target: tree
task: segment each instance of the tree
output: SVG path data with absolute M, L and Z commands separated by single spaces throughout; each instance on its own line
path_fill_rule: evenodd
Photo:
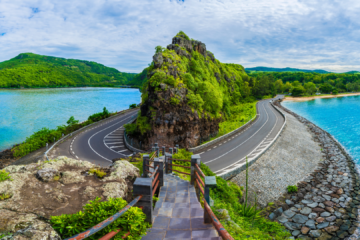
M 317 90 L 316 85 L 312 82 L 307 82 L 309 83 L 305 83 L 304 86 L 305 89 L 307 94 L 309 95 L 313 95 Z
M 137 106 L 134 102 L 134 104 L 129 105 L 129 109 L 133 109 L 137 107 Z
M 68 126 L 71 126 L 78 123 L 79 121 L 80 120 L 75 120 L 74 116 L 71 116 L 67 122 Z
M 320 88 L 319 88 L 322 93 L 330 93 L 333 89 L 333 87 L 328 83 L 326 83 L 322 85 L 321 84 Z
M 275 88 L 277 93 L 282 93 L 283 91 L 284 84 L 283 83 L 281 79 L 279 79 L 275 81 Z
M 155 48 L 156 52 L 155 50 L 156 53 L 162 52 L 166 49 L 160 46 L 156 46 Z
M 296 86 L 298 87 L 294 87 L 292 90 L 292 96 L 302 96 L 300 95 L 304 94 L 305 90 L 304 87 L 300 86 Z
M 291 92 L 292 87 L 291 83 L 287 82 L 286 82 L 283 87 L 283 92 L 287 92 L 287 93 Z

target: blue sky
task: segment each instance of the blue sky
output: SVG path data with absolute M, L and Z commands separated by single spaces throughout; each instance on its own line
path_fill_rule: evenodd
M 56 1 L 34 0 L 0 0 L 0 61 L 8 60 L 23 52 L 31 52 L 46 55 L 95 61 L 127 72 L 139 72 L 151 62 L 155 46 L 160 45 L 166 47 L 177 32 L 181 29 L 192 38 L 202 41 L 207 45 L 207 49 L 213 52 L 216 58 L 223 62 L 242 64 L 245 67 L 265 66 L 272 67 L 290 67 L 310 69 L 323 69 L 336 72 L 342 72 L 352 70 L 360 70 L 360 0 L 332 0 L 236 0 L 232 1 L 214 0 L 170 0 L 153 0 L 149 1 L 129 0 L 66 0 Z

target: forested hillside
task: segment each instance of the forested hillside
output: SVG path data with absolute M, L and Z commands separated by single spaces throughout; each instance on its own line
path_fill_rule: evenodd
M 254 88 L 253 91 L 255 95 L 261 94 L 263 92 L 269 91 L 267 86 L 270 87 L 272 94 L 279 93 L 292 93 L 293 96 L 312 95 L 317 92 L 325 94 L 331 93 L 335 94 L 345 92 L 356 92 L 360 91 L 360 74 L 356 72 L 352 73 L 328 73 L 324 74 L 316 73 L 292 72 L 252 72 L 250 75 L 250 86 Z
M 136 74 L 132 73 L 123 73 L 114 68 L 110 68 L 98 63 L 89 61 L 70 59 L 39 55 L 31 53 L 23 53 L 12 59 L 0 63 L 0 88 L 18 88 L 23 87 L 27 88 L 40 87 L 59 87 L 82 86 L 108 86 L 131 85 L 137 87 L 138 85 L 131 83 Z
M 316 70 L 308 70 L 292 68 L 286 67 L 288 68 L 278 68 L 260 67 L 256 67 L 252 68 L 246 68 L 246 70 L 249 74 L 250 73 L 254 71 L 272 72 L 308 72 L 325 73 L 330 73 L 330 72 L 323 70 L 318 69 Z

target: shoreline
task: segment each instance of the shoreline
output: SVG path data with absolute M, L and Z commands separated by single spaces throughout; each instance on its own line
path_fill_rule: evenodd
M 311 175 L 301 182 L 297 184 L 299 191 L 295 193 L 284 195 L 285 203 L 270 213 L 269 219 L 282 223 L 292 234 L 295 238 L 300 237 L 305 237 L 324 239 L 356 239 L 360 236 L 359 221 L 360 196 L 359 169 L 354 160 L 343 145 L 332 135 L 307 119 L 295 113 L 278 103 L 277 106 L 287 113 L 292 115 L 300 122 L 305 125 L 315 138 L 322 148 L 322 152 L 325 156 L 325 160 L 319 165 L 320 167 L 314 170 Z
M 330 95 L 320 96 L 302 97 L 286 97 L 282 100 L 285 101 L 292 101 L 297 102 L 308 101 L 317 99 L 334 98 L 345 97 L 352 96 L 356 96 L 360 95 L 360 92 L 355 93 L 344 94 Z

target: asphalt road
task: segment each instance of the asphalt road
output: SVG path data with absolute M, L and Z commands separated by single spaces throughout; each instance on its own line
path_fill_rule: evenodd
M 231 170 L 231 167 L 243 162 L 246 156 L 253 156 L 270 142 L 277 134 L 280 130 L 284 122 L 284 118 L 272 107 L 269 100 L 265 100 L 258 103 L 258 112 L 259 116 L 255 123 L 239 134 L 213 146 L 200 153 L 202 162 L 209 166 L 212 171 L 220 175 L 227 171 Z M 104 167 L 108 166 L 112 163 L 112 159 L 129 156 L 133 153 L 124 146 L 124 141 L 123 134 L 124 130 L 123 125 L 129 122 L 136 115 L 138 110 L 134 110 L 119 116 L 110 120 L 105 121 L 81 133 L 58 146 L 56 150 L 56 155 L 65 155 L 70 157 L 89 161 Z
M 107 120 L 105 120 L 99 124 L 89 129 L 82 132 L 65 142 L 59 145 L 55 151 L 58 156 L 64 155 L 73 158 L 89 161 L 103 167 L 109 166 L 112 162 L 112 159 L 124 157 L 134 154 L 124 146 L 124 141 L 123 134 L 124 130 L 123 125 L 127 123 L 137 115 L 138 110 L 133 110 L 117 117 Z
M 252 124 L 249 128 L 237 135 L 230 138 L 207 149 L 203 152 L 199 153 L 201 157 L 201 161 L 210 167 L 213 172 L 220 175 L 227 171 L 231 170 L 231 167 L 245 161 L 245 158 L 254 156 L 259 152 L 266 147 L 266 144 L 270 144 L 271 142 L 281 129 L 282 126 L 285 120 L 281 114 L 270 104 L 271 99 L 265 100 L 259 102 L 257 107 L 259 116 L 255 123 Z M 278 98 L 283 96 L 279 96 Z

